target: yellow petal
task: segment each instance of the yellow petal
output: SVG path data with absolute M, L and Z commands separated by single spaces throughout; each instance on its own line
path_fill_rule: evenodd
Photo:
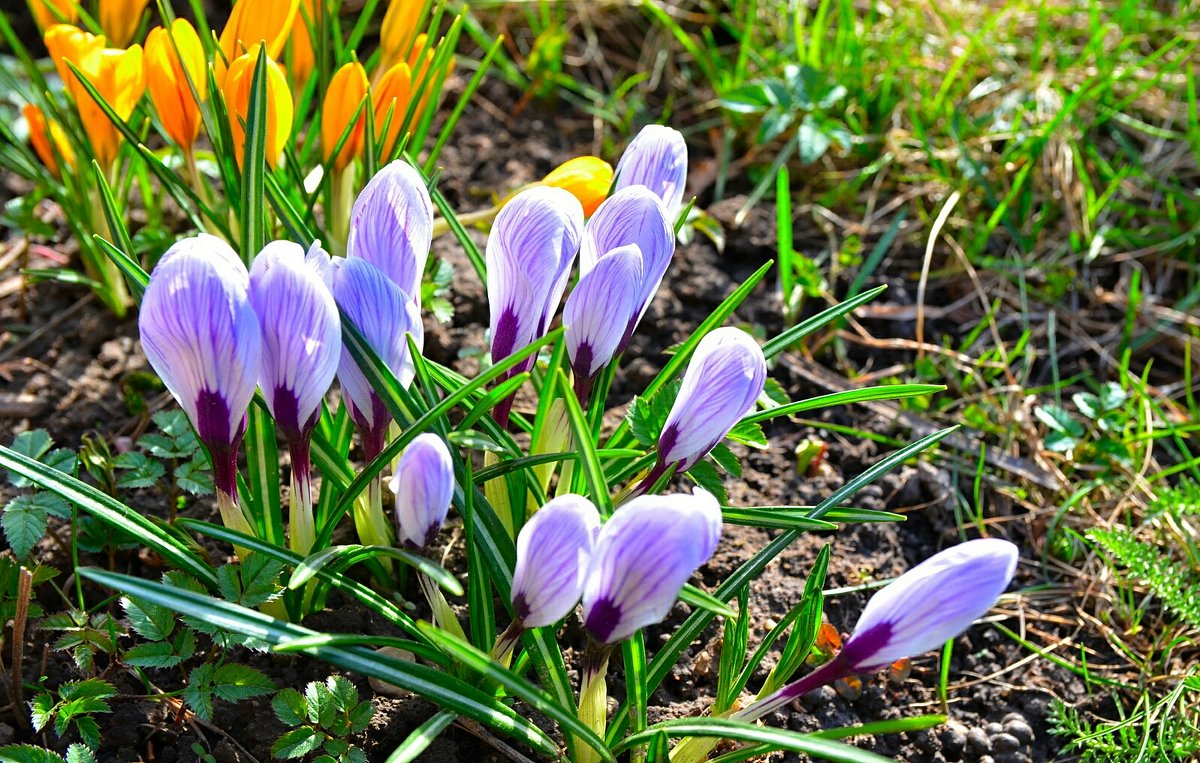
M 378 144 L 382 144 L 382 156 L 386 159 L 390 158 L 401 131 L 412 94 L 412 76 L 410 68 L 406 62 L 400 62 L 386 71 L 372 91 L 373 112 Z
M 266 112 L 266 161 L 272 168 L 276 166 L 290 135 L 294 114 L 292 99 L 285 74 L 279 64 L 268 58 L 267 63 L 266 93 L 267 97 Z M 235 155 L 240 166 L 243 161 L 245 137 L 244 123 L 247 117 L 254 71 L 258 56 L 259 45 L 250 47 L 247 53 L 231 62 L 222 85 L 222 89 L 230 122 L 230 127 Z
M 56 177 L 62 177 L 58 160 L 60 156 L 71 167 L 75 167 L 75 155 L 65 133 L 57 122 L 48 121 L 38 107 L 32 104 L 26 104 L 23 108 L 23 113 L 29 128 L 30 141 L 39 158 Z
M 132 41 L 149 0 L 99 0 L 98 19 L 101 27 L 108 41 L 113 47 L 124 47 Z
M 183 19 L 176 19 L 169 34 L 162 26 L 152 30 L 147 39 L 145 51 L 145 70 L 146 84 L 153 104 L 165 131 L 174 142 L 186 150 L 190 149 L 199 132 L 201 121 L 200 110 L 195 95 L 199 95 L 201 102 L 206 98 L 205 63 L 203 48 L 198 35 L 190 23 Z
M 325 161 L 329 162 L 333 151 L 367 94 L 369 85 L 365 70 L 357 61 L 344 64 L 332 77 L 324 100 L 321 119 L 322 145 Z M 341 170 L 361 152 L 365 127 L 365 113 L 359 112 L 357 118 L 333 164 L 335 170 Z
M 224 62 L 231 62 L 259 43 L 265 44 L 268 56 L 278 60 L 294 24 L 300 0 L 238 0 L 233 6 L 228 20 L 220 35 L 219 42 L 223 57 L 219 56 L 217 62 L 218 76 L 223 77 Z
M 541 181 L 543 185 L 558 187 L 568 191 L 578 199 L 584 208 L 585 215 L 591 215 L 605 198 L 613 181 L 614 171 L 610 164 L 596 156 L 581 156 L 568 160 L 551 171 Z
M 412 49 L 420 46 L 417 42 L 417 29 L 425 3 L 424 0 L 391 0 L 383 20 L 380 31 L 380 65 L 384 72 L 398 62 L 408 60 Z
M 79 11 L 78 6 L 74 0 L 28 0 L 29 7 L 39 30 L 43 31 L 56 24 L 74 24 L 78 17 Z

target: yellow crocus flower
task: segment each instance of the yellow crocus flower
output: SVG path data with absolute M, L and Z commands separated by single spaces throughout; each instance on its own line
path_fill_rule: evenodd
M 28 0 L 28 4 L 39 30 L 44 31 L 54 25 L 62 23 L 72 24 L 77 20 L 79 11 L 77 3 L 73 0 Z
M 175 19 L 169 31 L 163 27 L 157 27 L 150 32 L 145 45 L 145 72 L 147 88 L 152 102 L 167 135 L 186 152 L 190 152 L 202 124 L 197 94 L 202 102 L 207 96 L 204 51 L 198 34 L 189 22 L 183 19 Z
M 43 41 L 51 59 L 62 82 L 69 87 L 75 78 L 66 63 L 67 59 L 79 67 L 81 60 L 105 48 L 105 37 L 93 35 L 84 30 L 69 24 L 53 24 L 44 32 Z
M 591 215 L 607 195 L 614 179 L 614 170 L 609 163 L 595 156 L 580 156 L 569 160 L 555 168 L 542 179 L 541 185 L 557 187 L 568 191 L 578 199 L 583 207 L 585 215 Z
M 101 27 L 109 43 L 115 47 L 124 47 L 132 41 L 149 0 L 100 0 L 98 10 L 98 19 Z
M 302 89 L 310 76 L 315 65 L 315 59 L 312 41 L 312 31 L 317 30 L 322 22 L 318 15 L 321 11 L 317 5 L 317 0 L 302 0 L 302 5 L 296 16 L 293 24 L 289 42 L 290 50 L 287 62 L 287 72 L 294 91 L 298 94 Z
M 216 66 L 218 77 L 223 77 L 226 61 L 231 65 L 233 61 L 247 52 L 254 46 L 261 43 L 265 45 L 268 57 L 278 59 L 291 32 L 296 18 L 300 0 L 237 0 L 219 38 L 221 53 L 217 57 Z
M 272 169 L 276 166 L 291 132 L 294 115 L 294 108 L 285 73 L 279 64 L 268 57 L 266 83 L 266 161 Z M 245 128 L 244 123 L 247 118 L 254 72 L 260 45 L 254 45 L 243 55 L 233 60 L 230 64 L 222 85 L 222 89 L 229 118 L 235 156 L 240 167 L 244 159 Z
M 26 104 L 23 108 L 23 114 L 28 125 L 30 141 L 36 153 L 46 167 L 57 177 L 61 178 L 61 172 L 58 160 L 60 156 L 70 168 L 75 166 L 75 156 L 66 134 L 57 122 L 47 120 L 41 110 L 33 104 Z
M 391 0 L 381 25 L 380 34 L 380 70 L 386 72 L 397 62 L 409 60 L 414 47 L 420 47 L 416 44 L 417 28 L 425 4 L 424 0 Z
M 365 70 L 359 62 L 354 61 L 341 66 L 332 77 L 324 99 L 321 120 L 321 135 L 324 160 L 329 164 L 334 149 L 368 93 L 369 83 Z M 332 164 L 335 171 L 340 171 L 358 156 L 362 149 L 365 129 L 365 114 L 359 111 L 356 121 Z
M 371 92 L 377 144 L 382 146 L 382 157 L 386 160 L 390 158 L 400 133 L 412 94 L 412 76 L 410 66 L 405 62 L 400 62 L 386 71 Z

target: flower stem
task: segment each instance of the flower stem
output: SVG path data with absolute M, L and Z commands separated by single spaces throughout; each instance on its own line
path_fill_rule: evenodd
M 307 437 L 301 436 L 288 442 L 292 468 L 290 496 L 289 548 L 299 554 L 306 555 L 310 552 L 315 541 L 315 524 L 312 497 L 312 480 L 310 454 L 310 442 Z
M 580 686 L 580 694 L 578 716 L 581 721 L 595 732 L 602 740 L 605 736 L 607 724 L 607 692 L 606 675 L 609 659 L 613 650 L 612 646 L 592 641 L 588 646 L 585 656 Z M 597 763 L 600 759 L 599 753 L 581 739 L 576 744 L 576 763 Z

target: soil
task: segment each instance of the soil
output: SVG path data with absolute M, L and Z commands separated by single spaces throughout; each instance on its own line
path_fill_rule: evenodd
M 76 448 L 89 432 L 112 438 L 132 435 L 145 419 L 130 414 L 123 393 L 131 374 L 145 369 L 133 317 L 117 322 L 83 291 L 61 284 L 42 283 L 0 300 L 0 373 L 5 443 L 18 431 L 44 426 L 60 446 Z M 1057 748 L 1046 721 L 1052 698 L 1073 702 L 1086 694 L 1081 680 L 1043 660 L 1028 660 L 1030 654 L 990 625 L 978 625 L 956 642 L 950 666 L 949 723 L 926 732 L 857 739 L 866 749 L 907 761 L 1044 761 L 1053 757 Z M 839 588 L 896 575 L 942 548 L 959 541 L 953 493 L 961 478 L 940 460 L 903 466 L 857 494 L 853 505 L 906 513 L 904 523 L 851 526 L 840 532 L 807 534 L 773 562 L 751 588 L 752 633 L 758 637 L 798 602 L 811 562 L 823 543 L 834 544 L 827 588 Z M 509 119 L 518 94 L 497 83 L 488 83 L 442 156 L 441 187 L 457 210 L 479 209 L 497 192 L 539 178 L 561 160 L 592 150 L 591 118 L 530 107 Z M 679 248 L 664 284 L 630 347 L 611 400 L 618 409 L 661 368 L 667 348 L 684 339 L 725 296 L 773 255 L 774 210 L 761 203 L 741 228 L 730 228 L 723 253 L 702 237 Z M 732 505 L 813 505 L 891 449 L 819 426 L 835 424 L 903 440 L 912 433 L 892 418 L 858 407 L 814 412 L 815 425 L 776 421 L 769 426 L 770 448 L 745 452 L 745 477 L 728 485 Z M 113 715 L 104 720 L 103 760 L 194 761 L 193 744 L 199 743 L 219 761 L 269 760 L 271 743 L 285 730 L 269 709 L 269 697 L 233 705 L 219 703 L 212 724 L 181 722 L 177 704 L 137 699 L 142 687 L 122 677 Z M 861 696 L 851 701 L 826 688 L 766 720 L 772 725 L 805 731 L 940 711 L 936 656 L 917 657 L 911 675 L 897 686 L 881 676 L 865 677 Z M 484 290 L 451 236 L 437 240 L 434 253 L 455 265 L 452 323 L 427 326 L 426 354 L 469 375 L 478 369 L 472 351 L 483 350 L 488 316 Z M 721 631 L 713 624 L 699 638 L 652 698 L 652 721 L 704 711 L 714 684 Z M 374 696 L 378 709 L 370 730 L 359 739 L 371 760 L 381 760 L 435 709 L 421 699 Z M 1040 549 L 1030 546 L 1027 518 L 1011 503 L 990 498 L 989 532 L 1023 544 L 1023 562 L 1014 590 L 1041 582 Z M 436 740 L 421 760 L 440 761 L 514 759 L 492 736 L 455 724 Z M 717 554 L 698 576 L 702 586 L 713 587 L 774 535 L 770 531 L 728 526 Z M 301 687 L 334 671 L 322 664 L 294 657 L 247 654 L 245 660 L 268 673 L 279 686 Z M 777 293 L 768 277 L 732 318 L 768 338 L 783 329 Z M 46 651 L 49 633 L 33 630 L 24 674 L 27 681 L 46 675 L 49 687 L 77 676 L 66 655 Z M 364 610 L 347 606 L 312 617 L 305 625 L 346 632 L 392 633 Z M 876 281 L 891 284 L 884 305 L 911 304 L 915 281 L 901 256 L 887 259 Z M 808 359 L 791 353 L 772 373 L 794 399 L 827 392 L 795 369 Z M 843 633 L 851 628 L 867 597 L 859 593 L 829 597 L 825 613 Z M 862 370 L 912 361 L 905 351 L 854 348 L 842 362 Z M 797 474 L 792 451 L 805 438 L 828 443 L 823 463 L 811 474 Z M 117 554 L 117 570 L 153 577 L 161 573 L 134 550 Z M 689 610 L 680 603 L 665 625 L 649 629 L 647 644 L 651 654 Z M 912 320 L 873 320 L 876 336 L 912 337 Z M 952 314 L 927 323 L 927 336 L 957 335 L 964 327 Z M 741 198 L 713 205 L 713 215 L 728 220 Z M 8 257 L 0 282 L 7 283 L 26 262 Z M 44 212 L 65 240 L 67 231 L 55 208 Z M 213 507 L 202 501 L 183 513 L 212 517 Z M 54 264 L 35 249 L 28 253 L 31 268 Z M 583 643 L 577 623 L 566 630 L 563 643 Z M 20 725 L 1 716 L 0 743 Z M 797 227 L 797 239 L 821 240 L 821 231 Z M 610 669 L 612 693 L 621 697 L 620 668 Z M 65 561 L 50 543 L 43 548 L 52 563 Z M 19 234 L 9 232 L 5 250 L 21 246 Z M 352 676 L 366 698 L 373 694 L 366 681 Z M 169 404 L 161 393 L 149 400 L 152 408 Z M 4 193 L 13 196 L 26 190 L 10 183 Z M 52 597 L 43 603 L 51 610 L 63 604 Z M 928 301 L 944 298 L 935 284 Z M 1002 614 L 1017 615 L 1013 604 L 1004 604 Z M 517 408 L 533 403 L 526 390 Z M 145 510 L 163 512 L 151 499 Z

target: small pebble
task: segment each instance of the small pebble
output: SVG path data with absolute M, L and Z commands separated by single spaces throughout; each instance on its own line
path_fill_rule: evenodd
M 1022 743 L 1027 745 L 1032 743 L 1034 739 L 1034 733 L 1030 725 L 1022 717 L 1012 718 L 1010 717 L 1004 721 L 1004 728 L 1006 732 L 1016 738 Z
M 994 736 L 1003 732 L 1003 727 L 1000 723 L 994 722 L 990 722 L 984 726 L 985 733 L 990 737 Z
M 995 763 L 1030 763 L 1028 756 L 1021 752 L 1015 751 L 997 754 L 994 758 Z
M 991 741 L 992 751 L 999 753 L 1012 752 L 1018 750 L 1021 746 L 1020 741 L 1014 736 L 1008 733 L 1001 732 L 992 736 Z
M 990 739 L 983 729 L 978 727 L 971 727 L 967 733 L 966 738 L 967 749 L 979 756 L 990 751 Z
M 960 758 L 967 741 L 967 728 L 960 723 L 950 720 L 941 730 L 939 734 L 942 750 L 947 759 L 956 760 Z

